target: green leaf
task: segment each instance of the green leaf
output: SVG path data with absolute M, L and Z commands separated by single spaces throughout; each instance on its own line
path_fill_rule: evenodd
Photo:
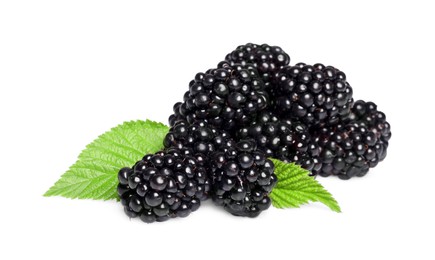
M 86 147 L 79 156 L 77 161 L 70 168 L 43 196 L 61 196 L 69 198 L 104 200 L 117 199 L 116 188 L 118 182 L 117 178 L 117 174 L 120 168 L 133 165 L 137 161 L 141 159 L 145 154 L 158 152 L 163 146 L 163 139 L 168 131 L 168 127 L 160 123 L 149 121 L 140 121 L 134 121 L 126 122 L 113 128 L 100 136 Z
M 277 184 L 270 194 L 273 206 L 279 208 L 300 207 L 300 206 L 309 202 L 320 202 L 326 205 L 332 210 L 336 212 L 342 212 L 337 202 L 327 190 L 318 182 L 314 178 L 310 177 L 308 171 L 293 163 L 286 163 L 272 158 L 275 166 L 275 173 L 277 176 L 278 180 Z

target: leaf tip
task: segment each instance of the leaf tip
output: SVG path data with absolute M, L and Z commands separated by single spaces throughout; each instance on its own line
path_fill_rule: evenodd
M 337 213 L 342 213 L 342 211 L 339 205 L 338 204 L 337 202 L 336 205 L 329 207 L 331 210 Z
M 45 197 L 50 197 L 54 195 L 51 193 L 51 188 L 45 192 L 42 196 Z

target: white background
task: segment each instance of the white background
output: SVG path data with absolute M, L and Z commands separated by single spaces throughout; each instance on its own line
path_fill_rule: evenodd
M 434 15 L 428 1 L 261 1 L 219 1 L 212 3 L 204 1 L 77 1 L 1 1 L 0 6 L 0 169 L 2 182 L 0 189 L 0 259 L 16 259 L 27 257 L 42 259 L 263 259 L 409 259 L 434 259 L 434 159 L 433 116 L 434 96 L 430 92 L 434 86 Z M 114 202 L 72 200 L 59 197 L 46 198 L 41 196 L 76 159 L 81 150 L 98 135 L 123 121 L 147 118 L 166 123 L 174 102 L 181 100 L 189 82 L 197 72 L 213 67 L 236 46 L 249 42 L 280 45 L 291 57 L 292 62 L 322 63 L 336 66 L 345 72 L 357 98 L 375 101 L 391 123 L 393 133 L 387 159 L 363 178 L 344 181 L 332 178 L 318 178 L 340 203 L 343 213 L 338 214 L 317 203 L 286 210 L 271 209 L 254 219 L 236 218 L 208 203 L 187 218 L 147 225 L 136 219 L 130 221 L 124 214 L 120 205 Z

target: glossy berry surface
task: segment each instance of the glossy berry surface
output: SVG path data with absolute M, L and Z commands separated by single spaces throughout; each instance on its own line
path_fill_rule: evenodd
M 320 127 L 334 125 L 338 124 L 342 120 L 348 117 L 353 103 L 353 91 L 346 79 L 346 75 L 341 71 L 331 66 L 325 66 L 321 64 L 307 65 L 303 63 L 299 63 L 294 66 L 287 66 L 281 69 L 277 75 L 275 88 L 272 91 L 273 108 L 275 112 L 285 117 L 289 117 L 305 124 L 309 127 Z
M 155 154 L 146 155 L 142 160 L 137 162 L 132 168 L 122 168 L 118 174 L 118 195 L 124 208 L 125 213 L 131 218 L 138 217 L 146 223 L 159 222 L 175 217 L 185 217 L 200 207 L 200 201 L 208 198 L 210 190 L 211 181 L 208 177 L 202 162 L 197 160 L 197 158 L 173 148 L 163 152 L 159 152 Z
M 264 84 L 255 68 L 252 66 L 231 65 L 226 62 L 221 62 L 218 69 L 211 69 L 204 73 L 198 73 L 189 85 L 189 90 L 185 93 L 183 102 L 176 103 L 173 108 L 174 114 L 170 116 L 169 121 L 170 126 L 174 126 L 180 122 L 185 122 L 189 125 L 199 121 L 205 122 L 220 129 L 231 131 L 241 125 L 248 125 L 253 119 L 257 113 L 265 109 L 269 102 L 269 98 L 267 94 L 264 90 Z
M 300 165 L 309 171 L 321 168 L 321 164 L 318 159 L 319 152 L 319 148 L 312 138 L 306 126 L 300 122 L 289 119 L 281 119 L 270 111 L 265 111 L 257 117 L 256 121 L 249 126 L 240 128 L 236 135 L 238 140 L 251 139 L 256 143 L 258 149 L 265 153 L 266 157 L 271 157 L 286 162 L 293 162 Z
M 249 43 L 247 44 L 238 46 L 237 48 L 230 53 L 226 55 L 225 60 L 232 64 L 253 64 L 257 69 L 267 87 L 272 87 L 271 84 L 275 74 L 279 71 L 279 69 L 289 64 L 290 60 L 290 56 L 286 53 L 278 46 L 271 46 L 267 44 L 257 44 Z
M 230 135 L 225 131 L 221 130 L 210 124 L 204 121 L 199 121 L 189 124 L 184 121 L 180 121 L 170 128 L 164 139 L 163 144 L 165 148 L 176 148 L 191 154 L 198 154 L 206 156 L 215 151 L 225 140 Z
M 237 143 L 231 142 L 227 146 L 212 154 L 211 159 L 211 163 L 213 167 L 212 199 L 216 205 L 223 206 L 225 210 L 232 214 L 237 216 L 256 217 L 263 211 L 269 208 L 271 204 L 269 195 L 277 181 L 276 175 L 274 173 L 274 166 L 264 153 L 256 149 L 255 143 L 251 141 L 241 141 Z
M 349 179 L 355 176 L 360 177 L 366 175 L 369 170 L 385 159 L 390 137 L 391 139 L 391 128 L 383 112 L 378 111 L 376 105 L 372 102 L 365 102 L 361 100 L 355 102 L 350 117 L 341 124 L 331 127 L 327 127 L 316 130 L 313 134 L 315 141 L 320 146 L 320 154 L 319 158 L 323 163 L 321 169 L 314 171 L 314 173 L 323 176 L 335 175 L 342 179 Z

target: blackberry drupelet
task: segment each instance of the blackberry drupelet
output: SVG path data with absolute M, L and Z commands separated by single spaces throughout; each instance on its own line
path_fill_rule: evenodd
M 370 168 L 375 167 L 380 161 L 384 160 L 387 154 L 388 143 L 391 136 L 390 124 L 386 120 L 385 114 L 377 110 L 376 105 L 371 102 L 365 102 L 360 100 L 355 102 L 350 116 L 345 123 L 330 127 L 326 127 L 316 131 L 313 135 L 317 144 L 319 145 L 321 152 L 319 157 L 323 164 L 320 170 L 313 172 L 322 176 L 336 175 L 342 179 L 349 179 L 355 176 L 361 177 L 367 174 Z
M 275 88 L 272 89 L 272 95 L 274 103 L 274 111 L 282 116 L 291 118 L 300 121 L 310 127 L 320 127 L 337 124 L 349 115 L 351 107 L 353 103 L 352 94 L 352 88 L 346 80 L 346 75 L 339 70 L 331 66 L 325 66 L 321 64 L 307 65 L 303 63 L 299 63 L 294 66 L 287 66 L 281 69 L 277 75 Z
M 267 94 L 264 90 L 264 84 L 253 66 L 243 66 L 239 65 L 231 66 L 226 61 L 219 64 L 220 68 L 208 70 L 206 73 L 198 73 L 189 85 L 189 90 L 184 94 L 184 103 L 176 103 L 174 106 L 174 114 L 170 116 L 169 121 L 170 127 L 180 122 L 185 122 L 192 124 L 198 121 L 205 121 L 211 125 L 220 129 L 233 130 L 239 126 L 249 124 L 258 112 L 262 111 L 267 105 L 269 99 Z
M 238 46 L 235 50 L 230 53 L 226 55 L 225 60 L 230 62 L 232 65 L 237 63 L 246 64 L 253 64 L 257 69 L 266 85 L 269 86 L 278 70 L 284 66 L 288 65 L 290 61 L 289 55 L 283 51 L 280 47 L 276 46 L 270 46 L 266 44 L 259 45 L 259 44 L 248 43 L 248 44 Z
M 259 115 L 255 122 L 249 126 L 245 127 L 239 129 L 236 135 L 238 140 L 249 139 L 253 139 L 256 143 L 259 150 L 263 151 L 266 155 L 268 157 L 276 158 L 285 162 L 293 162 L 308 170 L 308 171 L 319 170 L 322 164 L 318 161 L 319 149 L 318 145 L 314 143 L 308 131 L 308 129 L 303 123 L 288 119 L 280 119 L 270 111 L 265 111 Z
M 211 162 L 213 165 L 213 174 L 212 199 L 216 205 L 223 206 L 225 210 L 236 216 L 256 217 L 263 211 L 269 208 L 271 204 L 269 195 L 278 180 L 274 172 L 274 165 L 266 156 L 263 152 L 256 150 L 255 143 L 248 141 L 241 141 L 237 143 L 228 141 L 226 146 L 211 155 Z
M 118 193 L 125 212 L 130 218 L 139 217 L 143 221 L 147 223 L 151 223 L 155 221 L 164 221 L 170 218 L 177 217 L 185 217 L 200 207 L 200 201 L 207 198 L 210 188 L 210 184 L 207 173 L 201 162 L 194 157 L 187 155 L 176 149 L 170 149 L 165 152 L 159 152 L 153 155 L 146 155 L 142 160 L 137 162 L 132 168 L 122 168 L 118 174 Z

